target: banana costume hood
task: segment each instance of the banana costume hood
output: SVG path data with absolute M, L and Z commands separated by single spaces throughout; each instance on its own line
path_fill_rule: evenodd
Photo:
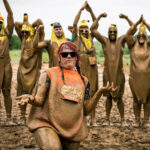
M 63 34 L 61 38 L 57 38 L 56 34 L 55 36 L 54 28 L 57 27 L 62 27 L 60 23 L 58 22 L 56 22 L 50 25 L 54 26 L 52 28 L 51 41 L 51 46 L 53 42 L 56 42 L 58 44 L 58 48 L 60 46 L 62 42 L 66 41 L 66 38 L 64 34 L 64 30 L 63 33 Z M 63 30 L 63 29 L 62 28 L 62 30 Z
M 139 35 L 145 35 L 147 40 L 147 37 L 148 39 L 146 31 L 146 27 L 143 23 L 142 21 L 139 28 L 138 36 Z
M 88 26 L 87 22 L 89 22 L 89 20 L 83 20 L 80 22 L 79 29 L 79 35 L 84 43 L 87 49 L 89 50 L 92 46 L 92 40 Z M 80 31 L 81 29 L 82 28 L 87 28 L 88 32 L 88 38 L 86 38 L 82 35 Z M 84 50 L 86 50 L 85 47 Z
M 5 28 L 4 19 L 1 15 L 0 13 L 0 21 L 2 24 L 2 28 L 0 32 L 0 40 L 4 40 L 7 36 L 5 32 Z
M 110 24 L 109 29 L 109 31 L 112 27 L 113 28 L 117 31 L 116 38 L 117 40 L 118 38 L 118 30 L 116 25 L 114 24 Z

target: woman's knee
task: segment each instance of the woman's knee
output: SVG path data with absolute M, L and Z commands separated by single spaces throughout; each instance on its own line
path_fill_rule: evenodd
M 37 143 L 39 145 L 40 149 L 47 150 L 52 150 L 50 149 L 57 150 L 62 150 L 61 142 L 60 141 L 59 136 L 54 132 L 56 131 L 54 131 L 50 128 L 40 128 L 38 129 L 33 133 Z

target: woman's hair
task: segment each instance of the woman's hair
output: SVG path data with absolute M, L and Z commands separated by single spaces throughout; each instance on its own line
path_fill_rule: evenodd
M 73 43 L 69 41 L 64 41 L 66 42 L 61 43 L 60 47 L 59 45 L 58 54 L 59 59 L 61 56 L 60 55 L 65 45 L 67 45 L 72 51 L 76 52 L 77 56 L 77 58 L 76 67 L 77 71 L 81 77 L 82 80 L 85 86 L 85 81 L 81 73 L 79 64 L 80 58 L 77 46 Z M 61 62 L 59 62 L 59 66 L 62 72 L 62 79 L 65 84 L 64 78 L 64 75 L 62 65 L 61 67 Z

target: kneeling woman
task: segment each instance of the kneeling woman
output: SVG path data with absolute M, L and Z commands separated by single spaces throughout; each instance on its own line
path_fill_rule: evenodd
M 60 150 L 62 149 L 75 150 L 79 149 L 80 141 L 84 140 L 87 135 L 86 116 L 96 107 L 97 103 L 103 92 L 108 92 L 112 89 L 108 85 L 98 90 L 92 98 L 90 98 L 89 91 L 90 91 L 89 86 L 90 88 L 87 78 L 81 75 L 80 71 L 79 62 L 79 54 L 76 45 L 68 41 L 61 43 L 58 52 L 59 66 L 57 67 L 50 68 L 45 72 L 41 74 L 39 81 L 37 92 L 35 98 L 31 95 L 23 95 L 15 99 L 21 100 L 19 105 L 23 105 L 29 103 L 33 105 L 28 119 L 28 128 L 33 134 L 40 148 L 45 150 L 50 149 Z

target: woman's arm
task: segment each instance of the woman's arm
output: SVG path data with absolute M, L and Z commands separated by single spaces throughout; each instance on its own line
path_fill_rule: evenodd
M 112 89 L 111 88 L 107 82 L 107 86 L 105 87 L 100 88 L 94 95 L 90 100 L 85 100 L 84 107 L 84 114 L 85 116 L 89 115 L 89 113 L 93 111 L 95 109 L 98 102 L 100 98 L 104 92 L 108 92 Z
M 82 12 L 85 8 L 87 4 L 87 2 L 85 2 L 82 7 L 77 14 L 74 20 L 73 25 L 73 35 L 74 33 L 77 38 L 78 29 L 77 26 L 78 23 Z
M 3 0 L 5 8 L 6 8 L 8 14 L 7 19 L 7 23 L 6 30 L 7 34 L 8 32 L 9 38 L 11 38 L 13 31 L 14 24 L 13 13 L 11 8 L 7 0 Z
M 21 32 L 23 23 L 19 22 L 15 22 L 15 29 L 20 39 L 21 41 L 22 39 L 22 33 Z
M 106 13 L 102 13 L 102 15 L 101 13 L 93 23 L 90 29 L 93 35 L 97 40 L 103 44 L 107 44 L 106 43 L 105 37 L 100 34 L 97 29 L 98 23 L 99 20 L 103 17 L 107 17 L 107 14 Z
M 137 26 L 142 22 L 143 18 L 143 16 L 141 16 L 139 20 L 134 24 L 133 24 L 127 32 L 126 34 L 126 38 L 127 44 L 129 48 L 130 49 L 131 49 L 134 43 L 134 40 L 133 35 L 135 34 Z
M 91 15 L 93 22 L 97 19 L 96 18 L 95 14 L 94 14 L 92 9 L 88 3 L 87 4 L 85 8 L 86 8 L 86 9 Z
M 43 105 L 45 99 L 48 91 L 50 87 L 50 80 L 46 72 L 45 72 L 41 74 L 39 80 L 38 84 L 38 88 L 35 96 L 30 95 L 26 94 L 28 95 L 24 95 L 17 97 L 16 96 L 16 100 L 20 100 L 19 105 L 24 105 L 28 103 L 33 104 L 31 105 L 39 106 L 39 107 Z

